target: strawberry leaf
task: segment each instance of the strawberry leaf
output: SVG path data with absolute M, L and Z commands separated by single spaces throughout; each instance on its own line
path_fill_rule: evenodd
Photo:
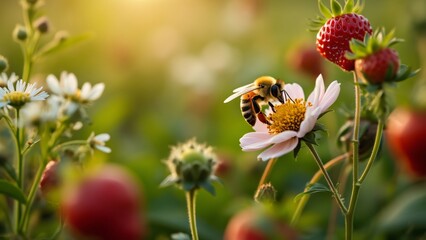
M 331 7 L 333 16 L 338 16 L 342 14 L 342 7 L 338 1 L 336 0 L 331 0 Z
M 318 3 L 319 9 L 321 13 L 326 19 L 334 17 L 333 16 L 333 15 L 331 11 L 322 3 L 322 0 L 318 0 Z
M 331 193 L 331 190 L 326 186 L 320 183 L 314 183 L 308 185 L 306 190 L 304 192 L 300 193 L 295 196 L 294 201 L 299 201 L 299 199 L 305 195 L 310 195 L 316 193 L 327 192 Z

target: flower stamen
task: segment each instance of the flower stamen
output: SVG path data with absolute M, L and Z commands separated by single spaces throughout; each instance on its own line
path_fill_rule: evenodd
M 11 106 L 20 107 L 24 105 L 26 103 L 30 101 L 30 94 L 25 92 L 11 92 L 4 95 L 3 98 L 5 102 L 9 102 L 9 103 Z
M 283 104 L 275 106 L 275 111 L 268 116 L 268 120 L 271 124 L 267 126 L 270 134 L 277 134 L 286 131 L 295 131 L 297 132 L 300 128 L 300 126 L 305 117 L 306 105 L 305 101 L 301 98 L 292 100 L 289 99 Z M 306 104 L 309 106 L 312 104 L 308 103 Z

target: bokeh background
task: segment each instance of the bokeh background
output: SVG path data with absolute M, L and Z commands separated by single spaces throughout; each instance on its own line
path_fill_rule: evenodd
M 298 71 L 294 66 L 304 47 L 314 47 L 316 34 L 308 31 L 308 20 L 319 14 L 316 0 L 291 1 L 287 0 L 225 0 L 208 1 L 186 0 L 108 0 L 98 1 L 76 0 L 46 0 L 42 10 L 50 20 L 50 38 L 58 31 L 66 29 L 71 35 L 90 34 L 90 39 L 46 58 L 36 64 L 33 73 L 34 79 L 43 79 L 49 74 L 59 75 L 64 70 L 76 74 L 80 82 L 105 83 L 106 89 L 103 96 L 89 111 L 93 125 L 78 134 L 85 137 L 92 131 L 109 133 L 113 138 L 107 143 L 112 149 L 111 155 L 100 154 L 96 157 L 119 164 L 130 170 L 140 182 L 145 208 L 141 214 L 147 219 L 148 239 L 168 239 L 171 233 L 189 232 L 184 194 L 176 188 L 160 188 L 159 184 L 169 174 L 162 161 L 168 157 L 170 147 L 193 137 L 214 147 L 221 161 L 222 171 L 218 174 L 224 183 L 215 185 L 216 197 L 201 190 L 197 203 L 199 231 L 201 239 L 221 239 L 227 224 L 234 213 L 252 204 L 252 197 L 266 163 L 256 161 L 257 153 L 240 152 L 239 138 L 251 129 L 241 117 L 238 100 L 224 105 L 223 100 L 237 87 L 248 83 L 262 75 L 269 75 L 287 82 L 296 82 L 304 86 L 306 95 L 313 89 L 315 77 Z M 410 199 L 400 200 L 412 191 L 426 191 L 424 182 L 413 178 L 398 165 L 388 148 L 385 139 L 381 154 L 361 191 L 355 225 L 362 236 L 370 235 L 379 239 L 400 239 L 411 234 L 426 237 L 426 218 L 410 218 L 413 212 L 425 211 L 426 203 L 409 214 L 403 211 Z M 396 46 L 403 63 L 420 69 L 425 66 L 425 48 L 422 44 L 422 34 L 413 26 L 426 18 L 426 5 L 423 0 L 366 1 L 363 13 L 375 28 L 382 26 L 389 30 L 395 29 L 397 37 L 404 38 L 405 42 Z M 277 213 L 284 222 L 289 222 L 295 206 L 294 197 L 304 189 L 305 185 L 317 170 L 317 166 L 304 146 L 296 162 L 291 154 L 280 158 L 274 168 L 270 179 L 278 192 Z M 337 129 L 346 121 L 345 111 L 353 109 L 353 90 L 352 75 L 342 71 L 330 63 L 324 61 L 322 70 L 327 84 L 336 79 L 341 82 L 341 95 L 333 107 L 334 111 L 321 120 L 329 130 L 320 141 L 319 151 L 325 162 L 343 152 L 336 144 Z M 9 59 L 10 72 L 22 73 L 22 57 L 19 45 L 12 41 L 11 33 L 17 23 L 22 23 L 21 10 L 17 0 L 0 0 L 0 53 Z M 332 199 L 329 194 L 319 193 L 311 198 L 296 228 L 307 239 L 324 239 L 332 209 Z M 395 105 L 411 105 L 414 91 L 426 80 L 425 74 L 421 73 L 414 78 L 400 84 L 390 92 Z M 342 232 L 343 222 L 338 217 L 336 240 Z M 334 179 L 339 174 L 332 171 Z

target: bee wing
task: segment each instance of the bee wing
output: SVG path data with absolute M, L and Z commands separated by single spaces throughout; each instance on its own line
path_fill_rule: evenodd
M 226 99 L 225 99 L 224 103 L 230 102 L 232 100 L 240 96 L 253 91 L 260 88 L 260 87 L 257 86 L 253 84 L 251 84 L 241 87 L 238 88 L 233 91 L 234 93 Z

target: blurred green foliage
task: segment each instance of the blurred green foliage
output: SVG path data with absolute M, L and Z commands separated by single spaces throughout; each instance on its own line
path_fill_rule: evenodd
M 63 70 L 75 73 L 80 82 L 107 83 L 104 95 L 91 110 L 92 125 L 90 130 L 109 133 L 113 138 L 107 143 L 112 149 L 112 154 L 98 156 L 127 167 L 139 178 L 144 195 L 145 212 L 141 213 L 147 217 L 150 239 L 168 239 L 171 233 L 189 232 L 183 193 L 176 188 L 158 188 L 167 173 L 163 160 L 169 155 L 170 146 L 194 137 L 213 146 L 220 159 L 226 162 L 228 168 L 221 177 L 224 185 L 216 185 L 216 197 L 202 191 L 196 201 L 200 239 L 220 239 L 231 216 L 239 210 L 252 204 L 252 197 L 266 163 L 256 161 L 257 153 L 241 152 L 238 139 L 251 129 L 240 116 L 238 100 L 224 105 L 223 100 L 237 87 L 248 83 L 262 75 L 270 75 L 288 82 L 296 82 L 305 87 L 305 94 L 310 94 L 315 80 L 296 71 L 290 66 L 296 47 L 303 43 L 315 45 L 315 34 L 307 31 L 308 20 L 319 14 L 315 0 L 292 1 L 230 0 L 207 1 L 187 0 L 174 1 L 162 0 L 111 0 L 97 1 L 75 0 L 47 0 L 43 10 L 51 22 L 51 34 L 64 28 L 72 35 L 91 33 L 93 38 L 36 63 L 33 76 L 41 82 L 50 73 L 57 75 Z M 370 228 L 382 211 L 393 211 L 386 206 L 397 200 L 400 194 L 415 185 L 424 192 L 424 183 L 411 181 L 395 164 L 385 147 L 361 191 L 354 227 L 360 236 L 368 236 L 373 233 Z M 397 37 L 405 39 L 405 43 L 396 46 L 403 63 L 420 69 L 424 63 L 417 47 L 421 35 L 415 32 L 414 23 L 426 19 L 426 9 L 421 0 L 404 1 L 366 0 L 363 15 L 370 20 L 373 27 L 395 28 Z M 279 159 L 272 172 L 270 180 L 278 192 L 277 213 L 288 223 L 295 208 L 294 197 L 301 192 L 318 167 L 304 147 L 296 162 L 291 154 Z M 320 141 L 319 151 L 324 162 L 342 153 L 335 144 L 336 133 L 346 119 L 340 109 L 353 109 L 352 75 L 341 71 L 327 61 L 324 74 L 327 84 L 337 78 L 342 84 L 341 96 L 332 107 L 335 111 L 322 119 L 329 131 Z M 9 72 L 21 73 L 22 59 L 19 47 L 12 39 L 11 35 L 15 25 L 21 21 L 20 8 L 17 0 L 1 0 L 0 5 L 0 51 L 9 61 Z M 326 233 L 333 200 L 328 193 L 319 193 L 312 196 L 297 227 L 309 239 L 323 239 Z M 378 239 L 400 239 L 393 236 L 409 236 L 413 232 L 425 237 L 426 221 L 424 215 L 421 221 L 416 220 L 416 226 L 407 224 L 409 217 L 405 222 L 381 223 L 383 227 L 374 232 Z M 420 75 L 403 83 L 394 91 L 396 104 L 410 104 L 410 96 L 416 83 L 425 82 L 424 75 Z M 393 223 L 402 228 L 393 227 L 391 238 L 388 232 Z M 336 179 L 339 173 L 338 168 L 330 173 Z M 343 220 L 338 216 L 338 228 L 343 227 Z M 338 230 L 335 239 L 340 239 L 342 231 Z M 424 209 L 426 205 L 417 204 Z

